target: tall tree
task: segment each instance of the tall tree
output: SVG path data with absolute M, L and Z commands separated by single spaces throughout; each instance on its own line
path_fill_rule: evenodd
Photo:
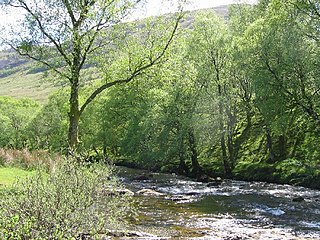
M 318 0 L 286 0 L 285 3 L 290 8 L 293 6 L 302 16 L 303 17 L 299 17 L 299 21 L 295 21 L 300 25 L 303 25 L 304 28 L 303 33 L 311 39 L 318 42 L 319 44 L 320 38 L 319 26 L 320 22 L 320 1 Z
M 304 20 L 294 6 L 286 3 L 275 0 L 270 2 L 267 10 L 262 17 L 254 22 L 248 29 L 246 35 L 247 41 L 246 45 L 251 49 L 251 61 L 255 61 L 255 64 L 251 66 L 253 70 L 252 75 L 255 80 L 256 92 L 261 101 L 261 107 L 266 107 L 266 100 L 270 101 L 269 110 L 273 109 L 273 112 L 282 115 L 281 111 L 285 111 L 289 109 L 297 108 L 305 113 L 313 121 L 319 125 L 320 123 L 320 117 L 318 101 L 319 97 L 319 81 L 318 74 L 319 62 L 318 58 L 319 48 L 318 44 L 314 41 L 307 40 L 304 34 L 306 29 L 299 24 Z
M 20 28 L 16 27 L 2 40 L 8 44 L 19 54 L 41 63 L 67 81 L 70 88 L 68 144 L 71 151 L 75 151 L 79 140 L 79 123 L 81 115 L 89 104 L 104 90 L 113 86 L 130 82 L 149 68 L 158 63 L 165 54 L 175 35 L 182 14 L 177 16 L 171 27 L 167 29 L 165 35 L 161 38 L 162 42 L 156 42 L 150 33 L 140 34 L 135 37 L 146 37 L 149 43 L 144 55 L 139 55 L 139 59 L 133 58 L 131 52 L 126 52 L 127 61 L 123 62 L 127 71 L 119 79 L 111 79 L 109 74 L 104 74 L 104 79 L 81 104 L 79 97 L 81 88 L 86 80 L 83 76 L 83 70 L 88 63 L 93 64 L 97 62 L 89 62 L 95 54 L 105 57 L 99 59 L 105 63 L 104 68 L 108 69 L 109 58 L 108 54 L 118 45 L 119 41 L 123 42 L 130 34 L 123 24 L 130 12 L 142 1 L 137 0 L 16 0 L 3 0 L 0 4 L 7 8 L 18 8 L 24 13 L 25 17 Z M 136 26 L 136 31 L 140 30 Z
M 248 24 L 242 39 L 239 44 L 239 48 L 243 57 L 244 68 L 251 79 L 254 87 L 255 104 L 258 108 L 263 118 L 263 123 L 266 134 L 266 146 L 269 152 L 269 159 L 271 163 L 287 158 L 290 152 L 288 148 L 290 144 L 289 141 L 293 138 L 292 133 L 293 124 L 300 120 L 304 114 L 311 123 L 319 126 L 319 80 L 318 76 L 319 70 L 319 46 L 315 38 L 309 36 L 316 36 L 317 32 L 307 24 L 304 23 L 311 21 L 311 12 L 309 15 L 302 11 L 297 4 L 302 1 L 289 1 L 270 0 L 258 5 L 256 11 L 258 14 L 255 20 Z

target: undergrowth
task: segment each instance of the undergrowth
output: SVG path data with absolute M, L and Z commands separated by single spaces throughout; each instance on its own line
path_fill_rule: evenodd
M 65 160 L 63 163 L 59 164 L 53 172 L 48 175 L 43 173 L 43 171 L 38 171 L 35 175 L 23 180 L 17 182 L 14 186 L 14 191 L 9 191 L 4 193 L 0 201 L 0 239 L 84 239 L 108 234 L 109 229 L 116 229 L 123 226 L 124 220 L 132 210 L 130 197 L 126 195 L 115 194 L 119 184 L 113 176 L 113 172 L 112 167 L 97 163 L 89 165 L 85 165 L 72 160 Z

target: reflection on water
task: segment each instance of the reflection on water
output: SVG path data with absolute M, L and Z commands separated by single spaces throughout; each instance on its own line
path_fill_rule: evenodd
M 195 239 L 320 239 L 320 191 L 313 190 L 301 187 L 253 182 L 231 181 L 224 181 L 220 186 L 210 187 L 206 184 L 193 181 L 189 179 L 167 174 L 154 174 L 151 179 L 143 181 L 135 181 L 131 179 L 143 172 L 125 168 L 120 168 L 119 174 L 125 184 L 134 191 L 145 188 L 149 188 L 167 194 L 160 197 L 136 197 L 140 207 L 140 214 L 135 225 L 149 229 L 157 229 L 157 235 L 164 237 Z M 292 200 L 301 196 L 305 201 L 297 202 Z

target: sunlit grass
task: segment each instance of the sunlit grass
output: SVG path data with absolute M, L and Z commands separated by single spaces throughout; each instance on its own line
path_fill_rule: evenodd
M 49 95 L 56 89 L 53 84 L 53 83 L 48 80 L 44 79 L 42 73 L 32 74 L 28 74 L 24 71 L 25 72 L 19 72 L 4 78 L 0 78 L 0 96 L 9 96 L 16 97 L 20 98 L 25 97 L 31 98 L 41 103 L 45 103 Z
M 35 171 L 29 171 L 18 168 L 12 167 L 0 167 L 0 189 L 9 188 L 11 188 L 17 179 L 22 179 L 35 174 L 37 172 Z

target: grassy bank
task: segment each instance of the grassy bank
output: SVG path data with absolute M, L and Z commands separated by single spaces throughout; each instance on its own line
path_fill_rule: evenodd
M 24 179 L 30 176 L 34 176 L 35 172 L 36 171 L 31 171 L 20 169 L 22 168 L 10 167 L 0 167 L 0 189 L 8 188 L 12 188 L 11 187 L 17 179 Z

